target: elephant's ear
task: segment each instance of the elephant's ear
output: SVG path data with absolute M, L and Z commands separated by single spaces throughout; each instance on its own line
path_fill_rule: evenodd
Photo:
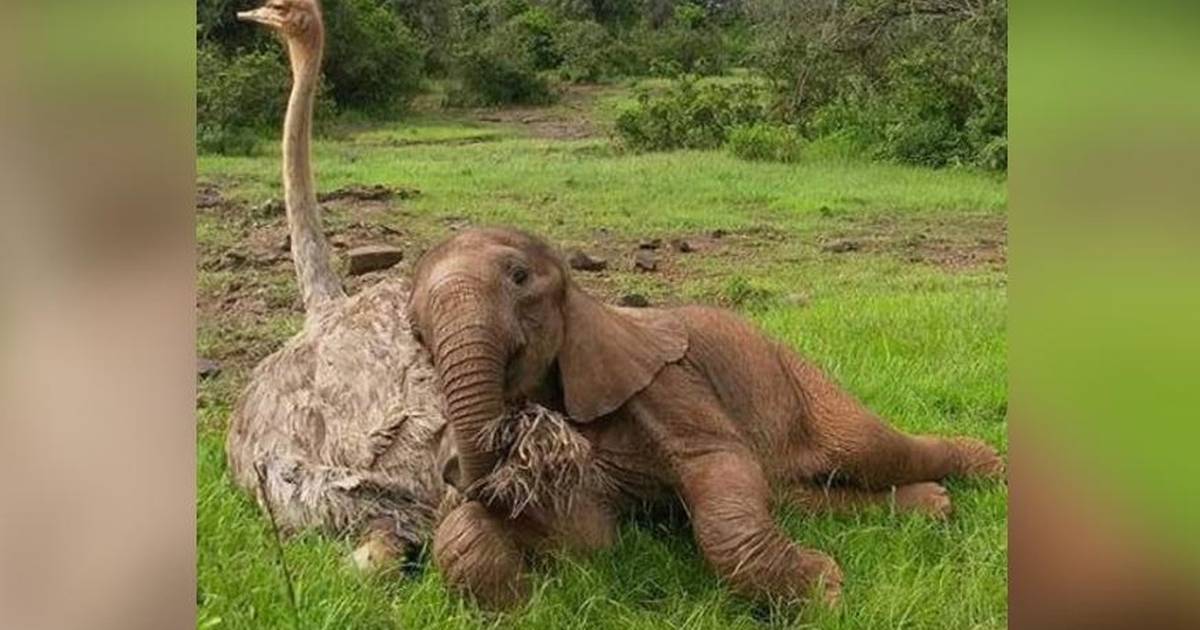
M 684 323 L 672 312 L 656 309 L 637 309 L 612 307 L 601 303 L 575 288 L 570 288 L 566 297 L 564 339 L 558 358 L 566 410 L 575 422 L 588 422 L 618 409 L 630 398 L 648 386 L 664 366 L 682 358 L 688 349 L 688 335 Z

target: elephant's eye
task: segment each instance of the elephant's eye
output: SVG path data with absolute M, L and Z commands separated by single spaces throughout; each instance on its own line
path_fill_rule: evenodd
M 518 266 L 513 268 L 510 272 L 510 276 L 512 280 L 516 285 L 521 286 L 525 284 L 528 279 L 528 270 L 523 267 Z

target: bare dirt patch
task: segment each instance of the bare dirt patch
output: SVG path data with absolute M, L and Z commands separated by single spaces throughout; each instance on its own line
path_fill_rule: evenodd
M 516 106 L 501 108 L 483 108 L 472 110 L 472 117 L 481 122 L 506 124 L 517 126 L 523 133 L 532 137 L 563 140 L 573 140 L 603 136 L 601 127 L 590 118 L 595 98 L 605 89 L 600 86 L 567 86 L 557 103 L 547 106 Z
M 773 248 L 788 237 L 782 232 L 766 225 L 735 231 L 684 232 L 660 236 L 639 238 L 614 235 L 605 229 L 596 230 L 588 240 L 555 243 L 567 258 L 579 251 L 591 258 L 605 259 L 604 269 L 574 270 L 571 276 L 586 289 L 609 303 L 642 306 L 661 306 L 678 305 L 686 302 L 681 290 L 687 282 L 723 273 L 722 269 L 736 268 L 768 255 L 763 249 Z M 653 258 L 653 270 L 647 269 L 644 260 Z M 721 260 L 719 265 L 704 264 L 713 260 Z
M 335 201 L 389 201 L 395 198 L 402 199 L 409 199 L 420 195 L 420 190 L 409 188 L 394 188 L 377 184 L 375 185 L 351 185 L 331 191 L 318 194 L 318 201 L 324 203 Z
M 935 216 L 931 217 L 875 216 L 864 219 L 846 219 L 843 226 L 826 232 L 818 238 L 822 251 L 830 255 L 884 254 L 897 256 L 908 262 L 933 265 L 951 271 L 979 268 L 1004 269 L 1007 258 L 1007 224 L 1005 216 L 989 215 Z

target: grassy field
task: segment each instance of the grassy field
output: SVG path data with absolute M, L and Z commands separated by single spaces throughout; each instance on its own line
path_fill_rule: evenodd
M 408 121 L 340 129 L 315 147 L 320 190 L 379 184 L 410 192 L 380 202 L 346 194 L 325 204 L 328 231 L 338 250 L 375 241 L 401 245 L 408 255 L 400 267 L 348 281 L 352 291 L 392 274 L 403 275 L 423 248 L 463 225 L 505 223 L 537 231 L 569 251 L 578 248 L 609 259 L 608 272 L 576 274 L 585 286 L 615 301 L 636 292 L 656 305 L 697 301 L 734 307 L 821 365 L 875 410 L 908 431 L 976 435 L 1006 451 L 1006 192 L 1003 178 L 990 174 L 811 159 L 790 165 L 748 163 L 720 151 L 633 155 L 615 150 L 604 133 L 606 117 L 625 95 L 617 87 L 575 92 L 561 105 L 545 109 L 420 114 Z M 423 563 L 405 575 L 360 577 L 346 565 L 351 543 L 307 533 L 284 543 L 298 608 L 291 608 L 268 523 L 227 478 L 222 444 L 229 409 L 253 365 L 299 328 L 302 315 L 284 244 L 283 212 L 264 201 L 280 197 L 279 157 L 268 143 L 259 157 L 200 157 L 196 232 L 199 245 L 198 354 L 221 362 L 221 374 L 200 381 L 197 402 L 198 468 L 198 626 L 205 628 L 270 628 L 300 626 L 306 628 L 426 628 L 490 626 L 531 628 L 748 627 L 767 625 L 831 628 L 993 628 L 1007 625 L 1007 490 L 999 483 L 951 483 L 956 515 L 944 524 L 881 510 L 856 517 L 810 516 L 780 505 L 778 518 L 797 541 L 830 553 L 841 563 L 846 579 L 842 605 L 837 610 L 771 608 L 733 598 L 704 566 L 684 525 L 633 518 L 623 527 L 617 548 L 589 559 L 555 558 L 536 569 L 536 594 L 527 607 L 508 616 L 488 616 L 444 592 L 437 572 Z M 640 240 L 664 238 L 656 273 L 634 272 L 633 255 Z M 698 251 L 678 253 L 669 241 L 684 238 Z

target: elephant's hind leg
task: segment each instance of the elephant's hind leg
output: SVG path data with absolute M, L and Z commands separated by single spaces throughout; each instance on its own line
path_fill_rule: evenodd
M 790 368 L 799 390 L 804 392 L 805 442 L 815 445 L 815 459 L 821 462 L 825 472 L 846 476 L 855 484 L 873 490 L 885 490 L 893 486 L 938 481 L 951 476 L 1003 476 L 1004 463 L 992 448 L 980 440 L 962 437 L 911 436 L 896 430 L 878 418 L 851 395 L 815 367 L 797 358 L 792 358 Z M 812 470 L 797 470 L 801 474 L 812 474 Z
M 854 513 L 873 506 L 891 506 L 900 511 L 919 513 L 937 519 L 947 519 L 954 509 L 948 493 L 942 485 L 932 482 L 923 482 L 904 485 L 885 490 L 872 491 L 848 486 L 827 486 L 806 482 L 790 485 L 784 492 L 785 500 L 805 510 L 840 513 Z
M 893 486 L 938 481 L 953 476 L 1003 477 L 1004 463 L 993 448 L 980 440 L 965 437 L 911 436 L 896 430 L 865 412 L 830 422 L 830 460 L 836 472 L 846 476 L 853 482 L 871 490 L 885 490 Z

